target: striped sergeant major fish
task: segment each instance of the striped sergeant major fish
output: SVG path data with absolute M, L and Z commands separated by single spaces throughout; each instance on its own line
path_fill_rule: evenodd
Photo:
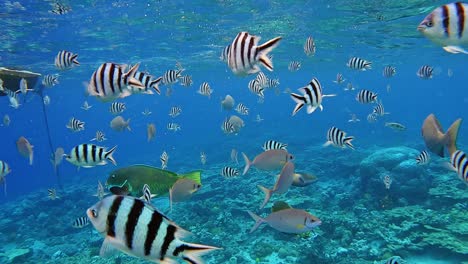
M 265 142 L 262 147 L 263 150 L 266 151 L 274 149 L 279 149 L 286 150 L 287 148 L 287 144 L 283 143 L 273 140 L 269 140 Z
M 332 127 L 328 130 L 327 135 L 327 140 L 324 145 L 324 147 L 331 145 L 338 147 L 343 148 L 346 146 L 354 150 L 354 147 L 351 142 L 354 138 L 355 137 L 350 136 L 346 136 L 345 132 L 335 127 Z
M 384 264 L 400 264 L 405 263 L 403 259 L 401 257 L 397 256 L 393 256 L 391 257 L 384 262 Z
M 377 93 L 367 90 L 360 90 L 356 96 L 356 100 L 361 103 L 365 104 L 369 103 L 373 103 L 377 101 Z
M 239 176 L 239 170 L 236 168 L 234 168 L 226 166 L 227 167 L 223 167 L 221 171 L 221 175 L 224 177 L 229 178 L 237 176 Z
M 131 67 L 129 71 L 125 72 L 128 66 L 112 63 L 102 63 L 92 75 L 89 83 L 87 87 L 88 94 L 96 97 L 100 100 L 106 102 L 115 100 L 119 98 L 123 98 L 131 95 L 132 93 L 131 87 L 133 87 L 141 90 L 145 90 L 145 86 L 140 81 L 133 77 L 138 70 L 139 63 Z
M 96 135 L 95 138 L 91 139 L 91 141 L 95 141 L 100 142 L 107 140 L 105 137 L 105 134 L 101 131 L 97 130 L 99 131 L 96 131 Z
M 417 29 L 426 37 L 436 44 L 443 47 L 444 50 L 451 53 L 461 53 L 468 54 L 468 51 L 467 51 L 461 47 L 468 45 L 468 3 L 456 2 L 443 5 L 435 9 L 428 15 L 424 19 L 418 26 Z
M 256 80 L 257 80 L 259 86 L 264 88 L 267 87 L 267 86 L 269 79 L 264 73 L 260 71 L 257 75 L 255 79 Z
M 86 110 L 84 111 L 88 111 L 91 107 L 92 109 L 92 105 L 88 105 L 90 104 L 86 101 L 85 100 L 82 107 L 81 105 L 81 109 Z
M 200 86 L 198 91 L 196 92 L 204 96 L 207 96 L 210 100 L 211 94 L 215 91 L 213 90 L 212 90 L 210 86 L 207 82 L 203 82 Z
M 142 190 L 143 196 L 139 198 L 141 199 L 146 202 L 146 203 L 151 204 L 151 199 L 155 197 L 156 197 L 156 195 L 151 193 L 151 192 L 150 188 L 148 184 L 144 184 Z
M 98 181 L 98 185 L 97 189 L 96 194 L 92 195 L 98 197 L 100 201 L 101 200 L 102 200 L 104 196 L 108 194 L 107 192 L 106 194 L 104 187 L 100 181 Z
M 177 82 L 180 77 L 181 79 L 181 74 L 183 70 L 167 70 L 162 77 L 162 83 L 165 85 L 172 85 Z
M 221 61 L 226 62 L 228 61 L 228 58 L 231 45 L 226 45 L 228 46 L 224 47 L 221 53 L 220 58 Z
M 163 152 L 160 157 L 161 164 L 161 168 L 164 169 L 168 168 L 167 167 L 168 162 L 169 158 L 169 156 L 166 151 L 163 151 Z
M 323 110 L 322 101 L 323 97 L 330 97 L 337 96 L 334 94 L 324 95 L 322 92 L 322 88 L 320 83 L 317 78 L 313 78 L 307 86 L 297 89 L 303 94 L 301 95 L 293 93 L 290 94 L 292 99 L 297 103 L 292 113 L 292 117 L 301 109 L 305 106 L 307 106 L 307 114 L 312 114 L 318 107 L 321 111 Z
M 383 70 L 383 76 L 387 78 L 389 78 L 393 77 L 396 73 L 396 68 L 393 66 L 385 66 Z
M 61 198 L 59 197 L 58 197 L 56 193 L 56 189 L 51 188 L 49 189 L 48 190 L 48 196 L 50 200 L 53 200 Z
M 113 102 L 110 107 L 109 109 L 110 113 L 115 114 L 119 114 L 125 111 L 126 109 L 126 104 L 124 103 L 117 102 Z
M 232 123 L 227 119 L 225 120 L 224 120 L 221 126 L 222 131 L 226 134 L 231 134 L 236 132 L 236 129 L 233 123 Z
M 251 92 L 255 94 L 261 98 L 264 98 L 264 88 L 262 87 L 257 79 L 253 79 L 248 83 L 248 87 Z
M 48 74 L 43 77 L 42 84 L 46 87 L 52 87 L 58 84 L 59 84 L 58 77 L 60 76 L 57 74 Z
M 48 11 L 51 13 L 58 15 L 62 15 L 66 14 L 72 10 L 70 6 L 62 4 L 63 3 L 55 2 L 52 6 L 52 10 Z
M 424 79 L 431 79 L 433 76 L 433 67 L 426 65 L 424 65 L 420 67 L 416 74 L 419 78 Z
M 261 45 L 259 45 L 260 37 L 251 35 L 247 32 L 240 32 L 235 38 L 230 46 L 228 54 L 228 65 L 234 74 L 241 76 L 245 76 L 250 74 L 254 74 L 260 71 L 258 64 L 262 64 L 268 71 L 273 71 L 273 64 L 271 60 L 268 56 L 268 53 L 272 51 L 279 43 L 282 37 L 277 37 L 268 41 Z
M 90 224 L 89 218 L 87 216 L 83 216 L 75 219 L 72 223 L 72 227 L 75 228 L 82 228 Z
M 181 107 L 177 106 L 174 106 L 173 108 L 172 106 L 169 112 L 169 116 L 173 117 L 174 118 L 181 114 L 182 112 L 182 111 Z
M 80 144 L 71 149 L 70 154 L 65 156 L 65 159 L 72 164 L 79 167 L 89 168 L 93 167 L 97 165 L 106 165 L 108 160 L 115 165 L 117 164 L 113 156 L 115 150 L 117 146 L 115 146 L 109 150 L 104 147 L 97 146 L 93 144 Z
M 451 159 L 450 163 L 453 168 L 457 173 L 460 179 L 467 184 L 468 184 L 468 159 L 466 153 L 460 150 L 457 150 L 451 154 Z
M 377 117 L 376 114 L 372 113 L 370 114 L 368 114 L 367 119 L 368 123 L 375 123 L 377 121 Z
M 188 75 L 187 75 L 180 77 L 180 82 L 182 86 L 188 87 L 192 85 L 193 83 L 192 76 Z
M 269 88 L 274 88 L 278 86 L 280 84 L 279 79 L 268 79 L 267 84 L 266 82 L 266 87 Z
M 420 165 L 424 165 L 428 163 L 429 163 L 430 159 L 430 156 L 428 152 L 424 150 L 416 157 L 416 163 Z
M 348 62 L 347 65 L 349 68 L 357 70 L 365 71 L 369 69 L 371 69 L 372 62 L 356 57 L 352 57 Z
M 315 42 L 313 38 L 310 35 L 306 40 L 306 41 L 304 45 L 304 53 L 308 56 L 313 56 L 315 54 L 316 48 Z
M 249 108 L 244 105 L 243 103 L 239 103 L 235 109 L 236 111 L 237 112 L 242 115 L 248 115 L 249 113 Z
M 179 124 L 171 122 L 172 123 L 168 123 L 167 126 L 167 128 L 168 130 L 176 132 L 176 131 L 181 130 L 181 128 Z
M 78 132 L 84 130 L 85 128 L 85 122 L 79 120 L 72 117 L 69 121 L 65 128 L 67 128 L 74 132 Z
M 68 51 L 64 50 L 60 51 L 59 51 L 55 58 L 55 62 L 54 63 L 56 67 L 60 70 L 66 70 L 71 68 L 76 65 L 80 65 L 80 64 L 77 59 L 78 55 Z
M 144 90 L 138 89 L 133 89 L 132 87 L 132 93 L 133 93 L 154 94 L 152 90 L 153 88 L 157 94 L 160 95 L 161 93 L 159 88 L 159 84 L 162 80 L 162 77 L 161 77 L 154 79 L 154 77 L 147 73 L 143 72 L 137 72 L 134 74 L 134 78 L 135 78 L 142 83 L 145 88 Z
M 291 61 L 288 66 L 288 70 L 292 72 L 294 71 L 298 71 L 301 67 L 301 62 L 297 61 Z
M 184 242 L 181 239 L 189 234 L 189 232 L 181 228 L 151 205 L 139 199 L 129 196 L 113 195 L 105 198 L 94 205 L 87 210 L 87 215 L 95 229 L 105 237 L 100 252 L 100 256 L 106 256 L 111 249 L 115 248 L 127 254 L 154 262 L 161 263 L 175 263 L 174 258 L 179 257 L 189 263 L 194 263 L 198 264 L 203 263 L 200 256 L 213 250 L 221 248 L 204 245 Z
M 385 112 L 384 107 L 382 103 L 383 102 L 378 102 L 376 106 L 375 106 L 373 110 L 373 114 L 375 114 L 377 116 L 382 116 L 386 114 L 391 114 L 387 112 Z

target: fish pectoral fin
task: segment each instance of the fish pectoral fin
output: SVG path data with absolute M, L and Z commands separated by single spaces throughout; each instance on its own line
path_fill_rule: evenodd
M 468 54 L 468 51 L 467 51 L 461 47 L 457 46 L 444 46 L 443 49 L 448 52 L 451 53 L 455 54 L 459 53 Z
M 300 230 L 304 229 L 306 227 L 302 224 L 298 224 L 297 226 L 296 224 L 296 228 Z
M 112 238 L 108 237 L 107 236 L 104 240 L 102 245 L 100 249 L 100 253 L 99 255 L 104 258 L 110 257 L 118 252 L 117 250 L 111 243 Z

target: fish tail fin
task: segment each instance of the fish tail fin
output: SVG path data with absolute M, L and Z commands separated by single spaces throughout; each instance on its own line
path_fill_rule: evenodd
M 71 59 L 72 63 L 77 64 L 75 65 L 80 65 L 80 64 L 77 59 L 78 55 L 79 54 L 73 54 L 75 55 L 71 56 Z
M 346 137 L 344 140 L 344 144 L 348 146 L 350 148 L 354 150 L 355 149 L 354 146 L 353 146 L 351 141 L 355 138 L 351 136 L 350 137 Z
M 243 171 L 243 175 L 245 175 L 250 168 L 252 164 L 251 162 L 245 153 L 242 152 L 243 157 L 245 162 L 245 166 Z
M 188 263 L 201 264 L 205 263 L 201 258 L 201 256 L 210 252 L 214 250 L 218 250 L 222 248 L 205 245 L 200 244 L 188 243 L 183 242 L 181 245 L 177 246 L 173 253 L 174 256 L 179 256 L 177 255 L 181 254 L 182 259 L 186 261 Z
M 112 164 L 117 165 L 116 161 L 113 157 L 113 154 L 117 147 L 118 146 L 114 146 L 114 147 L 110 149 L 110 150 L 105 153 L 105 158 L 111 162 Z
M 259 216 L 254 213 L 250 211 L 247 211 L 252 218 L 254 219 L 255 223 L 253 227 L 251 228 L 250 233 L 251 233 L 257 229 L 258 229 L 259 226 L 265 222 L 265 220 Z
M 199 184 L 201 184 L 201 170 L 197 170 L 185 174 L 179 175 L 183 178 L 191 179 L 192 180 Z
M 283 38 L 281 37 L 277 37 L 273 39 L 272 39 L 261 45 L 257 47 L 257 51 L 259 55 L 259 60 L 269 71 L 273 71 L 273 64 L 270 58 L 266 55 L 270 52 L 279 44 L 279 41 Z
M 296 103 L 296 105 L 292 113 L 292 117 L 293 116 L 305 105 L 305 98 L 302 96 L 294 93 L 290 93 L 291 97 Z
M 161 77 L 157 78 L 157 79 L 150 82 L 150 87 L 151 87 L 155 90 L 158 95 L 162 94 L 161 93 L 159 87 L 160 86 L 158 86 L 162 79 L 162 77 Z
M 332 141 L 326 141 L 323 145 L 323 147 L 327 147 L 333 144 Z
M 270 199 L 273 192 L 273 190 L 271 190 L 263 186 L 259 185 L 257 185 L 258 188 L 264 192 L 265 196 L 264 200 L 259 209 L 263 209 Z
M 134 78 L 134 76 L 138 69 L 140 65 L 140 63 L 136 63 L 138 64 L 133 65 L 130 70 L 126 73 L 125 72 L 124 77 L 128 77 L 127 82 L 128 85 L 144 90 L 145 88 L 145 87 L 138 79 Z
M 457 119 L 457 120 L 453 122 L 451 126 L 449 128 L 444 136 L 445 144 L 450 155 L 451 156 L 457 149 L 456 143 L 459 129 L 462 120 L 461 119 Z

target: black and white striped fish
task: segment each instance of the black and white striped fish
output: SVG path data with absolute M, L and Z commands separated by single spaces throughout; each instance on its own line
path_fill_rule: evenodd
M 98 180 L 98 185 L 97 190 L 95 195 L 92 195 L 98 197 L 100 201 L 101 200 L 102 200 L 104 196 L 108 194 L 109 193 L 106 193 L 104 188 L 101 182 L 99 181 Z
M 434 10 L 421 22 L 417 28 L 422 34 L 438 45 L 442 46 L 445 51 L 452 53 L 463 53 L 468 54 L 468 51 L 467 51 L 461 47 L 468 45 L 468 3 L 454 2 L 439 7 Z
M 101 131 L 97 130 L 99 131 L 96 131 L 96 135 L 95 138 L 91 139 L 91 141 L 95 141 L 100 142 L 107 140 L 105 137 L 105 134 Z
M 229 48 L 228 57 L 228 65 L 234 74 L 242 76 L 250 74 L 254 74 L 260 71 L 259 63 L 266 67 L 269 71 L 273 71 L 273 66 L 272 62 L 268 56 L 268 53 L 274 49 L 282 38 L 281 37 L 277 37 L 259 46 L 260 37 L 251 35 L 247 32 L 240 32 L 233 41 Z
M 367 90 L 360 90 L 356 96 L 356 100 L 361 103 L 365 104 L 369 103 L 373 103 L 377 101 L 377 93 Z
M 169 156 L 166 151 L 163 151 L 163 152 L 160 157 L 161 164 L 161 168 L 164 169 L 168 168 L 167 167 L 168 162 L 169 158 Z
M 110 113 L 115 114 L 119 114 L 125 111 L 126 109 L 126 104 L 124 103 L 117 102 L 113 102 L 110 107 L 109 109 Z
M 203 82 L 200 86 L 198 92 L 200 94 L 204 96 L 208 96 L 206 97 L 210 98 L 212 93 L 213 93 L 214 89 L 213 91 L 210 86 L 207 82 Z
M 151 199 L 155 197 L 156 197 L 156 195 L 151 193 L 151 192 L 150 188 L 148 184 L 144 184 L 142 190 L 143 196 L 139 198 L 141 199 L 147 203 L 151 204 Z
M 344 82 L 346 80 L 342 77 L 344 76 L 340 73 L 337 73 L 336 78 L 336 80 L 332 81 L 338 84 L 340 84 Z
M 192 85 L 193 83 L 192 76 L 188 75 L 187 75 L 180 77 L 180 82 L 182 86 L 188 87 Z
M 98 67 L 98 68 L 92 75 L 89 83 L 87 89 L 89 95 L 97 97 L 100 101 L 112 101 L 118 98 L 123 98 L 131 95 L 132 93 L 131 87 L 136 89 L 145 90 L 145 86 L 133 76 L 138 71 L 139 63 L 131 67 L 129 71 L 125 72 L 127 65 L 120 65 L 113 63 L 104 63 Z
M 451 164 L 452 166 L 456 171 L 458 175 L 461 180 L 468 184 L 468 159 L 466 153 L 460 150 L 457 150 L 451 154 Z
M 313 56 L 315 54 L 316 48 L 315 42 L 313 38 L 310 35 L 306 40 L 306 41 L 304 45 L 304 53 L 308 56 Z
M 292 72 L 294 71 L 298 71 L 301 67 L 301 62 L 297 61 L 291 61 L 288 66 L 288 70 Z
M 267 82 L 268 84 L 269 79 L 264 73 L 260 71 L 257 75 L 255 79 L 257 80 L 258 84 L 261 87 L 265 87 L 263 88 L 267 87 Z
M 64 4 L 63 3 L 55 2 L 52 6 L 52 10 L 48 11 L 51 13 L 58 15 L 62 15 L 66 14 L 72 10 L 71 7 Z
M 231 45 L 226 45 L 228 46 L 224 47 L 221 53 L 220 58 L 221 61 L 226 62 L 228 61 L 229 52 Z
M 274 88 L 278 86 L 280 84 L 279 79 L 268 79 L 268 80 L 265 87 L 270 88 Z
M 59 51 L 55 58 L 54 65 L 60 70 L 66 70 L 71 68 L 76 65 L 80 65 L 80 64 L 77 59 L 78 55 L 68 51 L 64 50 L 60 51 Z
M 79 217 L 74 220 L 72 224 L 72 227 L 77 228 L 82 228 L 90 224 L 89 218 L 86 216 L 82 216 L 84 217 Z
M 355 137 L 350 136 L 346 136 L 345 132 L 335 127 L 332 127 L 328 130 L 327 135 L 327 142 L 323 145 L 325 146 L 334 145 L 334 146 L 343 148 L 347 146 L 352 149 L 354 149 L 354 147 L 351 142 L 354 138 Z
M 312 114 L 318 107 L 321 111 L 323 110 L 322 101 L 323 97 L 331 97 L 335 96 L 334 94 L 326 95 L 323 94 L 321 84 L 317 78 L 313 78 L 307 86 L 297 89 L 303 94 L 301 95 L 293 93 L 290 94 L 292 99 L 297 103 L 292 113 L 293 116 L 302 108 L 305 106 L 307 107 L 307 114 Z
M 56 193 L 56 189 L 51 188 L 49 189 L 48 190 L 48 196 L 50 200 L 52 200 L 59 199 L 59 198 Z
M 162 83 L 165 85 L 172 85 L 176 83 L 181 77 L 182 70 L 167 70 L 162 77 Z
M 229 167 L 225 166 L 227 167 L 223 167 L 221 171 L 221 175 L 224 177 L 230 178 L 231 177 L 239 176 L 239 170 L 235 168 Z
M 430 156 L 428 152 L 424 150 L 416 157 L 416 163 L 420 165 L 423 165 L 429 163 L 430 159 Z
M 65 156 L 65 159 L 72 164 L 79 167 L 89 168 L 93 167 L 97 165 L 106 165 L 108 160 L 115 165 L 117 164 L 113 156 L 114 151 L 115 151 L 117 146 L 115 146 L 109 150 L 104 147 L 97 146 L 93 144 L 81 144 L 74 147 L 70 152 L 70 154 Z
M 397 256 L 393 256 L 391 257 L 385 261 L 385 264 L 400 264 L 404 263 L 401 257 Z
M 263 144 L 262 149 L 265 151 L 271 150 L 278 149 L 286 150 L 287 148 L 287 144 L 283 143 L 273 140 L 268 140 Z
M 11 172 L 11 170 L 8 164 L 2 160 L 0 160 L 0 178 L 3 178 L 4 177 Z
M 86 111 L 87 111 L 91 108 L 93 107 L 90 105 L 89 104 L 87 101 L 84 101 L 83 106 L 81 106 L 81 109 L 85 110 Z
M 383 76 L 387 78 L 389 78 L 393 77 L 396 73 L 396 68 L 393 66 L 385 66 L 383 70 Z
M 249 82 L 248 87 L 250 91 L 251 92 L 262 98 L 264 98 L 264 88 L 262 87 L 257 79 L 254 79 Z
M 153 94 L 153 89 L 159 96 L 161 93 L 159 88 L 159 84 L 162 80 L 162 76 L 155 79 L 154 78 L 153 76 L 145 72 L 137 72 L 134 74 L 134 78 L 141 82 L 145 88 L 146 89 L 140 89 L 136 88 L 135 90 L 132 86 L 131 89 L 132 93 L 134 93 Z
M 377 120 L 377 116 L 373 113 L 369 114 L 367 117 L 367 121 L 370 123 L 375 123 Z
M 353 57 L 348 61 L 347 66 L 352 69 L 364 71 L 370 69 L 371 69 L 372 62 L 356 57 Z
M 225 120 L 224 120 L 221 126 L 222 131 L 226 134 L 231 134 L 236 132 L 236 130 L 233 124 L 227 119 Z
M 249 113 L 249 108 L 244 105 L 243 103 L 239 103 L 236 107 L 235 109 L 236 111 L 237 112 L 242 115 L 248 115 Z
M 420 67 L 417 73 L 417 76 L 422 79 L 428 79 L 432 78 L 433 74 L 433 67 L 426 65 L 424 65 Z
M 46 87 L 52 87 L 58 84 L 59 83 L 58 79 L 59 75 L 57 74 L 48 74 L 43 77 L 42 84 Z
M 376 106 L 375 106 L 373 110 L 373 114 L 375 114 L 377 116 L 382 116 L 386 114 L 391 114 L 387 112 L 386 113 L 383 105 L 381 102 L 378 102 Z
M 129 196 L 112 195 L 105 198 L 87 210 L 87 215 L 97 232 L 104 236 L 104 241 L 101 250 L 101 255 L 108 255 L 111 249 L 116 248 L 121 251 L 130 255 L 145 259 L 152 262 L 163 263 L 176 263 L 175 258 L 179 258 L 189 263 L 198 264 L 204 263 L 199 256 L 219 248 L 198 244 L 194 244 L 181 241 L 181 239 L 189 234 L 189 232 L 181 228 L 156 209 L 151 205 L 137 198 Z
M 168 130 L 176 132 L 177 131 L 181 129 L 180 125 L 176 123 L 171 122 L 167 124 L 167 128 Z
M 173 119 L 174 118 L 181 114 L 182 112 L 182 111 L 181 107 L 177 106 L 174 106 L 173 108 L 172 106 L 169 112 L 169 117 L 170 115 Z
M 66 127 L 72 131 L 75 132 L 81 131 L 85 129 L 85 122 L 79 120 L 72 117 L 69 121 Z

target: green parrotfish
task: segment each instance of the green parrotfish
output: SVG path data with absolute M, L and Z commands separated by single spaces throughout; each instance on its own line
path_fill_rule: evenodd
M 107 188 L 114 194 L 121 195 L 121 194 L 134 196 L 135 197 L 141 197 L 143 194 L 142 190 L 145 183 L 149 185 L 152 194 L 159 196 L 166 194 L 178 179 L 190 179 L 201 185 L 201 171 L 199 170 L 183 174 L 179 174 L 166 170 L 146 165 L 133 165 L 128 167 L 118 169 L 110 173 L 106 183 Z

